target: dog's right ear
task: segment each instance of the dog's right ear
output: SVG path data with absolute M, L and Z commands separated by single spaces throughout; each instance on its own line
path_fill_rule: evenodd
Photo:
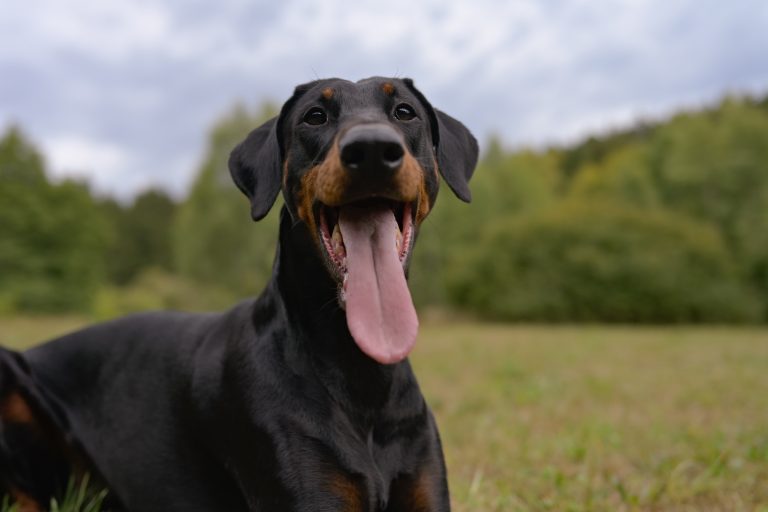
M 292 96 L 282 107 L 279 115 L 266 122 L 254 130 L 231 152 L 228 164 L 231 176 L 239 189 L 247 195 L 251 202 L 251 216 L 257 221 L 265 217 L 273 205 L 281 188 L 282 180 L 282 171 L 285 149 L 282 137 L 283 123 L 289 115 L 298 99 L 320 81 L 313 81 L 296 87 Z
M 228 164 L 231 175 L 235 183 L 241 191 L 247 195 L 251 202 L 251 214 L 253 219 L 257 221 L 263 218 L 270 210 L 276 199 L 281 187 L 281 150 L 277 132 L 278 126 L 278 117 L 274 117 L 254 130 L 231 152 Z

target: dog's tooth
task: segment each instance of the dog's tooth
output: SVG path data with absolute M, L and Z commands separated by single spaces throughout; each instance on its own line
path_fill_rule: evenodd
M 402 234 L 399 230 L 396 230 L 396 248 L 399 253 L 402 247 L 403 238 Z
M 340 241 L 338 241 L 335 246 L 334 250 L 338 257 L 342 259 L 342 260 L 346 260 L 346 252 L 344 244 Z
M 340 288 L 338 294 L 339 302 L 342 309 L 346 310 L 346 291 L 344 288 Z
M 332 246 L 335 252 L 339 257 L 343 258 L 346 254 L 342 235 L 340 231 L 339 224 L 337 223 L 334 228 L 332 235 Z

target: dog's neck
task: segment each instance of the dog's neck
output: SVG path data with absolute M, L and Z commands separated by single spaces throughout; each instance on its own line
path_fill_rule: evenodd
M 277 307 L 287 316 L 289 333 L 282 342 L 296 345 L 284 348 L 288 364 L 308 364 L 313 366 L 330 392 L 340 398 L 358 401 L 377 409 L 383 407 L 396 388 L 412 378 L 409 363 L 405 361 L 395 365 L 382 365 L 363 354 L 355 343 L 347 326 L 346 315 L 337 300 L 338 286 L 335 280 L 330 276 L 304 223 L 295 221 L 284 206 L 280 218 L 280 233 L 272 280 L 269 285 L 269 292 L 278 302 Z

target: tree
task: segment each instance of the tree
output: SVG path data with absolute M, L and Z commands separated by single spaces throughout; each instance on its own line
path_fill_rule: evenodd
M 410 283 L 416 303 L 423 306 L 428 304 L 445 306 L 449 303 L 448 286 L 453 274 L 460 266 L 466 252 L 477 245 L 482 227 L 500 218 L 509 218 L 523 213 L 547 208 L 555 202 L 560 184 L 559 163 L 558 156 L 553 152 L 540 152 L 524 149 L 513 152 L 506 152 L 498 139 L 492 138 L 470 184 L 472 192 L 472 203 L 468 205 L 455 198 L 447 186 L 443 186 L 432 213 L 425 220 L 414 253 Z
M 651 208 L 658 207 L 660 203 L 656 186 L 651 172 L 647 144 L 631 143 L 624 146 L 617 148 L 600 161 L 586 164 L 576 172 L 570 184 L 569 196 L 590 200 L 614 201 L 620 204 L 631 205 L 642 208 Z
M 165 192 L 158 190 L 147 190 L 136 197 L 129 207 L 123 207 L 112 199 L 103 200 L 100 204 L 103 214 L 113 227 L 106 255 L 106 262 L 109 279 L 113 284 L 123 285 L 132 281 L 143 269 L 154 268 L 164 270 L 168 272 L 172 271 L 172 230 L 176 209 L 175 203 Z
M 11 310 L 47 311 L 85 310 L 89 306 L 96 288 L 103 282 L 104 270 L 102 254 L 107 227 L 100 215 L 87 187 L 82 184 L 70 181 L 54 185 L 46 181 L 43 157 L 16 127 L 12 127 L 0 140 L 0 309 Z
M 716 225 L 739 261 L 745 275 L 768 299 L 768 112 L 740 99 L 729 99 L 710 112 L 678 115 L 662 128 L 652 146 L 652 165 L 658 189 L 666 206 Z
M 451 290 L 454 303 L 490 318 L 508 320 L 652 322 L 751 321 L 759 319 L 762 305 L 757 297 L 744 287 L 720 235 L 712 226 L 661 210 L 648 211 L 611 204 L 566 202 L 555 208 L 514 219 L 502 219 L 484 228 L 477 249 L 468 253 L 453 280 Z
M 279 200 L 268 217 L 256 224 L 251 220 L 248 200 L 232 182 L 227 165 L 229 153 L 250 131 L 277 113 L 276 108 L 268 103 L 253 115 L 240 105 L 215 126 L 209 138 L 208 148 L 188 198 L 181 204 L 174 226 L 174 259 L 176 268 L 181 275 L 199 283 L 228 290 L 235 296 L 243 296 L 255 293 L 265 284 L 271 272 L 277 236 L 277 213 L 281 207 Z

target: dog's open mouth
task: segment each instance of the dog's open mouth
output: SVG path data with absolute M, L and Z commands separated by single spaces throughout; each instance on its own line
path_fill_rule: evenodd
M 347 252 L 340 221 L 341 211 L 345 210 L 345 217 L 355 217 L 363 222 L 370 222 L 370 212 L 381 212 L 386 215 L 386 210 L 390 211 L 396 222 L 396 229 L 392 230 L 392 244 L 404 269 L 407 265 L 413 240 L 413 206 L 409 203 L 379 200 L 365 200 L 338 207 L 331 207 L 320 205 L 318 215 L 320 236 L 325 252 L 325 256 L 330 265 L 332 273 L 341 286 L 339 299 L 343 307 L 346 300 L 345 294 L 346 282 L 348 277 Z M 368 218 L 361 218 L 368 214 Z
M 405 271 L 414 241 L 413 204 L 377 199 L 368 199 L 344 205 L 337 208 L 320 205 L 317 211 L 319 231 L 322 248 L 330 270 L 339 284 L 339 302 L 346 310 L 347 322 L 350 332 L 361 350 L 374 359 L 384 364 L 397 362 L 405 358 L 413 347 L 418 329 L 418 321 L 405 278 Z

